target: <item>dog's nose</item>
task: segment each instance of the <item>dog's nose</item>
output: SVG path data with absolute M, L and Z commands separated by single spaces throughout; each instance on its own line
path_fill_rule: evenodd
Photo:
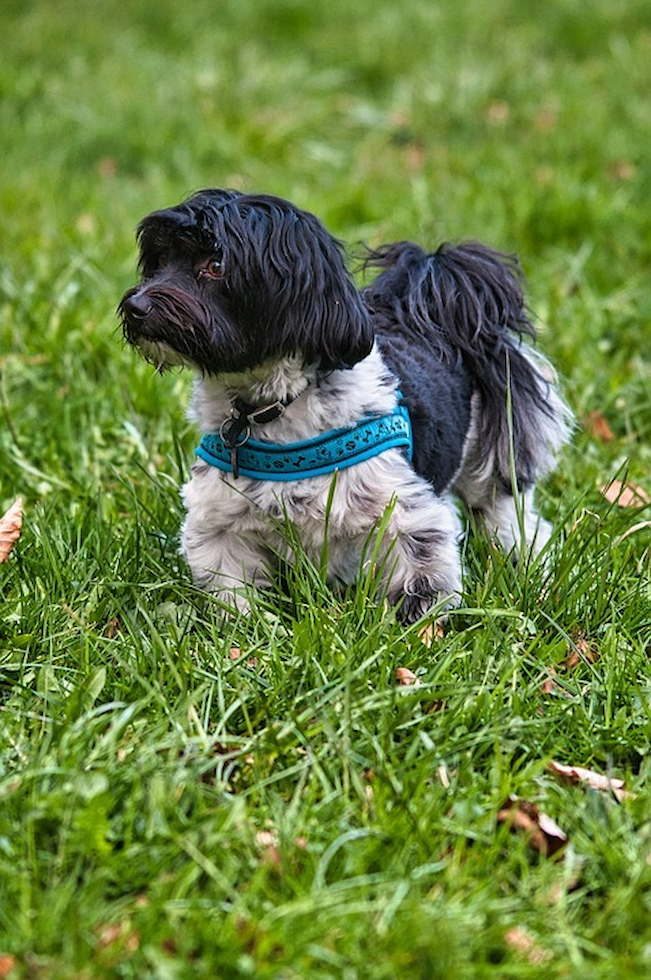
M 129 296 L 125 297 L 122 303 L 122 308 L 127 317 L 136 320 L 144 320 L 151 313 L 152 307 L 152 303 L 145 293 L 136 293 Z

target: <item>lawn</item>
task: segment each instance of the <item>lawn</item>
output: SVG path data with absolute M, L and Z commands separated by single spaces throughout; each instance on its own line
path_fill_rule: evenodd
M 24 532 L 0 570 L 0 980 L 243 978 L 285 980 L 454 978 L 642 978 L 651 975 L 651 577 L 651 338 L 651 162 L 649 157 L 651 29 L 646 0 L 554 0 L 539 6 L 518 0 L 404 1 L 177 0 L 5 0 L 0 15 L 0 515 L 20 496 L 25 504 Z M 466 530 L 464 601 L 442 630 L 400 626 L 368 574 L 346 595 L 333 595 L 301 552 L 283 590 L 256 597 L 251 616 L 225 622 L 217 605 L 195 591 L 177 551 L 180 483 L 187 474 L 197 436 L 183 414 L 191 379 L 184 373 L 159 377 L 122 344 L 114 307 L 136 275 L 134 230 L 142 215 L 204 186 L 229 186 L 284 195 L 318 214 L 352 249 L 408 237 L 434 247 L 445 239 L 477 238 L 521 256 L 543 351 L 557 364 L 579 425 L 557 471 L 539 490 L 539 504 L 555 528 L 548 562 L 514 566 L 477 527 Z M 558 774 L 551 763 L 588 769 L 605 779 L 602 789 Z M 638 489 L 631 500 L 606 490 L 614 480 Z

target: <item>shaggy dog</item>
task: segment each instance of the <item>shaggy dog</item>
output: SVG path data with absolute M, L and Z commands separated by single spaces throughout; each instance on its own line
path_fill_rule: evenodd
M 252 586 L 270 585 L 274 558 L 288 550 L 278 522 L 290 519 L 308 553 L 318 560 L 327 537 L 328 576 L 332 582 L 353 582 L 379 522 L 385 516 L 378 561 L 388 597 L 404 622 L 413 623 L 436 604 L 458 604 L 461 589 L 460 524 L 452 493 L 480 515 L 508 552 L 541 551 L 551 531 L 534 509 L 534 481 L 549 471 L 570 430 L 570 414 L 556 390 L 549 365 L 523 339 L 533 334 L 515 261 L 480 244 L 442 245 L 432 254 L 406 241 L 371 251 L 366 262 L 380 272 L 370 285 L 358 291 L 347 270 L 341 246 L 315 216 L 277 197 L 204 189 L 180 205 L 151 213 L 138 227 L 142 281 L 125 294 L 119 308 L 126 339 L 159 369 L 185 364 L 197 371 L 191 412 L 203 435 L 191 478 L 181 491 L 187 511 L 181 545 L 196 583 L 241 610 L 247 610 Z

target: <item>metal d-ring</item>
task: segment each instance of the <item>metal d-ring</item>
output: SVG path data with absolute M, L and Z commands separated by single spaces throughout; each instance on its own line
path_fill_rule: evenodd
M 219 428 L 219 437 L 227 448 L 232 449 L 236 449 L 241 447 L 247 443 L 251 435 L 251 428 L 247 422 L 244 428 L 235 436 L 235 442 L 233 443 L 230 437 L 230 433 L 227 435 L 225 429 L 227 425 L 232 428 L 234 423 L 241 421 L 232 416 L 223 421 Z

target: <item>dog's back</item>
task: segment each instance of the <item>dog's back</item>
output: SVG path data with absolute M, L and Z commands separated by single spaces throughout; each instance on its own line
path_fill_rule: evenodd
M 367 262 L 383 270 L 363 294 L 373 316 L 378 342 L 387 365 L 397 376 L 412 418 L 415 438 L 414 467 L 440 491 L 455 483 L 462 494 L 471 470 L 473 488 L 479 475 L 491 487 L 511 488 L 513 473 L 520 489 L 528 487 L 552 464 L 554 455 L 568 435 L 568 413 L 554 389 L 545 361 L 524 342 L 524 336 L 534 337 L 534 329 L 527 314 L 519 269 L 515 260 L 477 243 L 441 247 L 431 255 L 412 243 L 400 242 L 372 253 Z

